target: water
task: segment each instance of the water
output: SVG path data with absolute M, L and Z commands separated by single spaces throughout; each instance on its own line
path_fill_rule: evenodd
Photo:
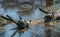
M 12 17 L 15 21 L 18 21 L 19 20 L 19 16 L 21 16 L 23 19 L 28 20 L 33 20 L 43 17 L 45 14 L 41 12 L 38 8 L 33 9 L 32 12 L 26 13 L 22 13 L 20 12 L 19 14 L 19 9 L 15 8 L 10 8 L 9 10 L 9 8 L 6 10 L 3 8 L 1 4 L 0 5 L 1 5 L 0 10 L 0 14 L 2 14 L 4 16 L 8 15 Z M 31 30 L 25 31 L 20 37 L 45 37 L 45 32 L 44 25 L 39 25 L 41 24 L 37 25 L 31 26 Z M 12 24 L 9 24 L 1 28 L 5 28 L 6 30 L 1 33 L 0 32 L 0 37 L 11 37 L 11 35 L 17 30 L 8 30 L 16 27 L 17 27 L 14 23 L 10 23 Z M 51 34 L 52 34 L 52 37 L 55 37 L 55 34 L 57 37 L 58 32 L 54 31 L 56 32 L 54 32 L 53 33 L 54 29 Z M 20 33 L 16 33 L 14 37 L 19 37 L 19 34 Z M 58 35 L 58 37 L 59 37 L 59 36 Z

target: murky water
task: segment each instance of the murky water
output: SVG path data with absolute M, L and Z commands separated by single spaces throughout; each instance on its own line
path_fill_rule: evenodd
M 0 6 L 0 14 L 1 14 L 5 16 L 8 15 L 11 16 L 14 20 L 18 21 L 19 20 L 19 16 L 21 16 L 21 17 L 26 20 L 34 20 L 34 19 L 37 19 L 43 17 L 45 14 L 41 12 L 38 8 L 33 9 L 32 12 L 29 12 L 29 13 L 24 13 L 24 12 L 22 13 L 22 12 L 19 12 L 19 10 L 17 8 L 11 8 L 11 9 L 4 10 L 4 8 L 2 7 L 2 5 L 0 4 L 1 6 Z M 31 30 L 28 30 L 28 31 L 24 32 L 24 34 L 21 35 L 20 37 L 45 37 L 45 29 L 44 29 L 44 25 L 35 25 L 35 26 L 31 26 Z M 9 29 L 15 28 L 17 26 L 14 23 L 9 24 L 3 27 L 4 28 L 6 29 L 5 32 L 0 33 L 0 37 L 10 37 L 16 30 L 9 30 Z M 57 27 L 58 29 L 55 28 L 55 30 L 52 30 L 52 33 L 51 33 L 53 36 L 52 37 L 56 37 L 56 36 L 59 37 L 60 35 L 59 36 L 57 36 L 59 32 L 59 30 L 58 30 L 59 28 Z M 19 37 L 19 34 L 17 32 L 14 37 Z M 55 31 L 56 29 L 58 32 Z M 53 31 L 55 31 L 54 33 Z M 56 23 L 57 24 L 57 23 Z

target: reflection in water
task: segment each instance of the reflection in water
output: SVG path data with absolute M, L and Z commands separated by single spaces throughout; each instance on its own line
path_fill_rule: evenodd
M 8 8 L 13 8 L 17 6 L 18 6 L 19 2 L 16 0 L 3 0 L 3 4 L 2 2 L 3 7 L 7 9 Z
M 17 12 L 20 14 L 18 15 L 24 16 L 25 15 L 29 15 L 33 13 L 31 12 L 19 12 L 21 11 Z

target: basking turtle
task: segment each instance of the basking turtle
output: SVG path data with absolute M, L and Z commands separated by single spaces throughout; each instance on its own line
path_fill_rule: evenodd
M 29 28 L 30 22 L 28 21 L 23 20 L 20 16 L 20 20 L 19 18 L 18 22 L 14 21 L 11 17 L 7 15 L 8 18 L 7 18 L 3 16 L 0 16 L 3 18 L 10 21 L 14 22 L 17 26 L 17 27 L 13 29 L 9 29 L 12 30 L 17 29 L 12 35 L 11 37 L 12 37 L 16 34 L 17 30 L 20 34 L 20 36 L 23 32 L 24 34 L 24 31 L 28 30 L 30 27 Z

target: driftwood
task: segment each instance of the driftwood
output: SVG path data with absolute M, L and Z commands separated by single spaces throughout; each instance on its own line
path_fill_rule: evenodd
M 43 18 L 35 19 L 37 20 L 25 21 L 26 20 L 23 21 L 25 25 L 29 25 L 25 28 L 24 26 L 24 29 L 19 29 L 19 26 L 17 22 L 13 20 L 10 16 L 7 15 L 8 18 L 7 18 L 3 16 L 0 16 L 3 18 L 10 21 L 14 22 L 18 27 L 16 28 L 18 32 L 22 34 L 23 32 L 24 34 L 24 31 L 28 30 L 30 25 L 34 25 L 41 24 L 45 24 L 45 27 L 48 27 L 52 24 L 48 25 L 48 23 L 55 21 L 57 20 L 55 19 L 51 19 L 53 20 L 47 23 L 44 23 L 45 20 L 43 16 Z M 48 34 L 47 32 L 52 32 L 51 31 L 51 29 L 49 27 L 46 31 L 47 36 L 48 37 Z M 47 14 L 49 14 L 49 13 L 41 9 L 40 8 L 41 11 Z M 15 31 L 14 34 L 12 35 L 13 37 L 16 33 Z M 20 19 L 21 20 L 22 20 L 21 16 Z M 49 34 L 50 35 L 52 34 L 49 33 Z M 52 13 L 52 15 L 53 15 L 53 14 Z M 52 25 L 53 27 L 53 24 Z

